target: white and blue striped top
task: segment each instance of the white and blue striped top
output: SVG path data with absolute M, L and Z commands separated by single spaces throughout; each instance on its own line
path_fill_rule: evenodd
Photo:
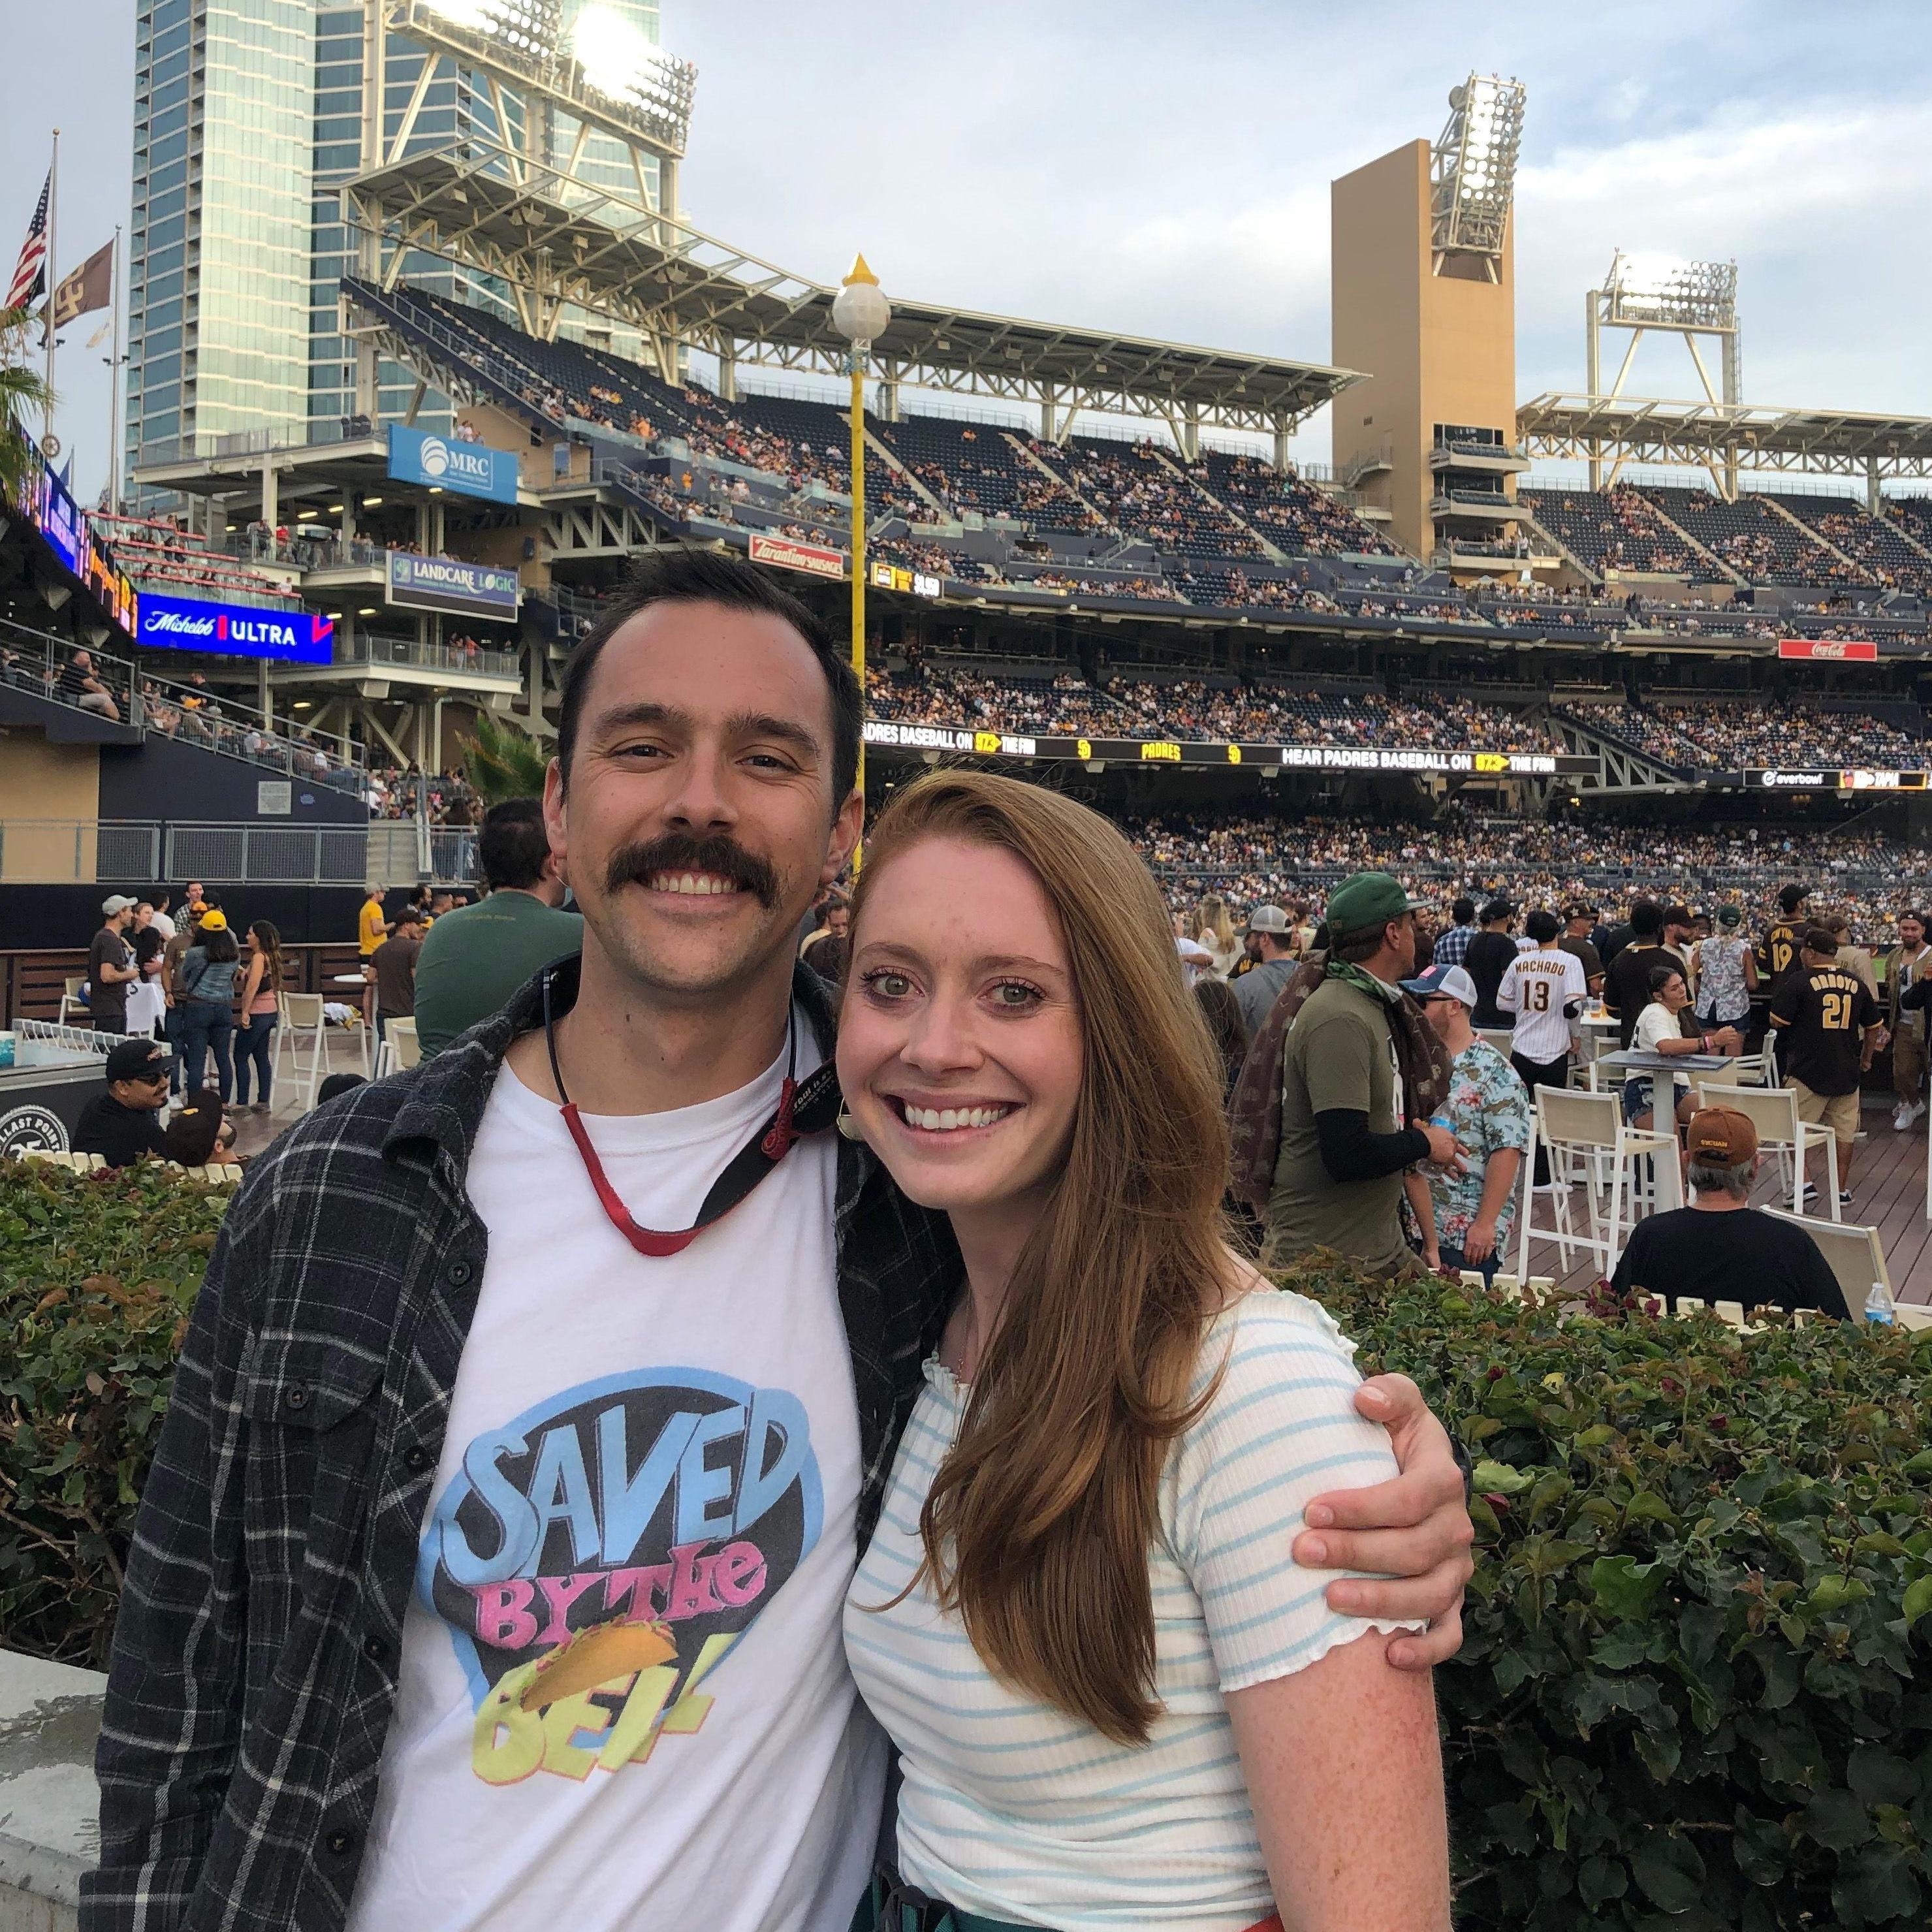
M 1273 1910 L 1270 1886 L 1223 1700 L 1226 1694 L 1293 1673 L 1377 1625 L 1330 1612 L 1322 1597 L 1334 1574 L 1296 1568 L 1288 1552 L 1307 1500 L 1326 1490 L 1370 1484 L 1396 1474 L 1386 1434 L 1353 1411 L 1353 1348 L 1317 1304 L 1292 1294 L 1262 1290 L 1242 1298 L 1210 1326 L 1202 1355 L 1202 1382 L 1226 1364 L 1214 1400 L 1170 1451 L 1160 1492 L 1160 1540 L 1150 1551 L 1160 1712 L 1145 1746 L 1117 1744 L 1082 1720 L 1016 1692 L 982 1664 L 957 1617 L 938 1612 L 928 1584 L 886 1610 L 920 1565 L 920 1511 L 939 1464 L 956 1435 L 968 1392 L 935 1360 L 903 1439 L 879 1525 L 848 1594 L 844 1623 L 848 1657 L 862 1694 L 902 1755 L 897 1846 L 903 1875 L 935 1898 L 992 1918 L 1063 1928 L 1189 1927 L 1241 1932 Z

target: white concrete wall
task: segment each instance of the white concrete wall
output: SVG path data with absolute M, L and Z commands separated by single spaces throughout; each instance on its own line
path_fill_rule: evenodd
M 92 1762 L 106 1679 L 100 1674 L 0 1651 L 0 1932 L 73 1932 L 76 1925 L 80 1878 L 98 1855 L 98 1798 Z

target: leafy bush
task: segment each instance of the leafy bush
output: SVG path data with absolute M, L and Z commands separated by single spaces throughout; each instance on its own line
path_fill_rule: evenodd
M 1346 1269 L 1312 1265 L 1285 1279 L 1324 1304 L 1361 1346 L 1360 1365 L 1408 1372 L 1476 1459 L 1478 1551 L 1462 1654 L 1437 1676 L 1450 1776 L 1460 1924 L 1516 1932 L 1924 1927 L 1932 1902 L 1932 1336 L 1826 1323 L 1740 1338 L 1709 1315 L 1666 1321 L 1610 1300 L 1585 1319 L 1432 1283 L 1381 1286 Z
M 1284 1279 L 1325 1304 L 1361 1345 L 1362 1366 L 1408 1372 L 1478 1459 L 1478 1559 L 1462 1656 L 1437 1675 L 1450 1778 L 1460 1925 L 1493 1932 L 1789 1932 L 1838 1926 L 1924 1927 L 1932 1907 L 1932 1338 L 1826 1324 L 1740 1339 L 1708 1316 L 1666 1322 L 1610 1303 L 1585 1319 L 1428 1283 L 1382 1285 L 1340 1266 L 1310 1264 Z M 94 1177 L 0 1162 L 0 1304 L 12 1346 L 0 1372 L 0 1640 L 77 1664 L 104 1661 L 129 1534 L 183 1326 L 227 1199 L 224 1192 L 154 1166 Z
M 9 1342 L 0 1370 L 0 1633 L 7 1646 L 78 1664 L 105 1664 L 133 1518 L 170 1386 L 176 1350 L 230 1193 L 153 1164 L 88 1175 L 14 1160 L 0 1161 L 0 1318 Z

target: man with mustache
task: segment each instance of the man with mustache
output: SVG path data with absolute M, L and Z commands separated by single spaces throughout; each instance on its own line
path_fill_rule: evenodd
M 238 1932 L 707 1925 L 724 1932 L 846 1932 L 873 1858 L 886 1778 L 884 1742 L 857 1705 L 840 1642 L 840 1608 L 960 1268 L 945 1222 L 906 1204 L 862 1145 L 833 1135 L 830 996 L 794 950 L 804 909 L 846 866 L 860 829 L 859 686 L 824 625 L 745 562 L 702 552 L 654 556 L 582 644 L 568 672 L 544 810 L 550 854 L 584 911 L 584 946 L 430 1061 L 309 1114 L 255 1165 L 230 1212 L 193 1318 L 128 1564 L 100 1748 L 102 1862 L 83 1895 L 87 1932 L 154 1932 L 220 1921 Z M 1403 1476 L 1310 1506 L 1297 1559 L 1377 1574 L 1331 1585 L 1336 1607 L 1437 1623 L 1394 1642 L 1397 1660 L 1422 1669 L 1454 1652 L 1469 1527 L 1446 1436 L 1399 1378 L 1364 1388 L 1364 1411 L 1391 1425 Z

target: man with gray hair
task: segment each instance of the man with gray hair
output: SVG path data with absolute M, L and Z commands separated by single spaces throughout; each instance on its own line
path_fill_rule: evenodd
M 1230 982 L 1249 1036 L 1252 1040 L 1295 970 L 1298 964 L 1290 920 L 1282 907 L 1267 904 L 1254 908 L 1246 930 L 1256 958 L 1253 968 Z
M 1803 1228 L 1748 1204 L 1759 1164 L 1758 1135 L 1748 1116 L 1730 1108 L 1712 1106 L 1693 1114 L 1687 1131 L 1688 1182 L 1695 1195 L 1692 1206 L 1646 1217 L 1635 1226 L 1612 1280 L 1618 1292 L 1645 1292 L 1673 1302 L 1679 1294 L 1742 1301 L 1746 1306 L 1814 1311 L 1844 1321 L 1850 1316 L 1843 1292 L 1816 1244 Z

